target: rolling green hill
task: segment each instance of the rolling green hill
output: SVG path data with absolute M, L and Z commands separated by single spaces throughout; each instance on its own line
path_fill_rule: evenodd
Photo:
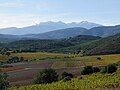
M 78 44 L 87 43 L 85 42 L 93 41 L 101 38 L 96 36 L 83 35 L 79 35 L 79 36 L 67 38 L 66 39 L 54 40 L 46 40 L 48 39 L 44 40 L 22 40 L 13 42 L 6 44 L 4 44 L 4 48 L 8 48 L 14 50 L 12 49 L 16 49 L 24 52 L 39 51 L 55 52 L 58 52 L 63 48 L 74 46 Z
M 92 55 L 103 54 L 109 54 L 120 53 L 120 34 L 115 34 L 117 35 L 106 37 L 107 38 L 102 38 L 98 40 L 90 42 L 84 43 L 74 46 L 66 48 L 63 48 L 63 50 L 76 51 L 84 50 L 86 53 L 84 54 L 88 55 Z
M 37 39 L 39 40 L 21 40 L 13 42 L 6 44 L 3 45 L 2 48 L 8 48 L 14 50 L 19 50 L 23 52 L 34 52 L 38 51 L 36 52 L 42 51 L 49 52 L 53 52 L 70 53 L 76 53 L 77 51 L 77 54 L 82 52 L 84 51 L 85 56 L 86 55 L 90 55 L 105 54 L 109 54 L 120 53 L 120 34 L 116 34 L 116 35 L 103 38 L 97 37 L 97 36 L 81 35 L 77 36 L 64 39 L 54 40 L 46 40 L 48 39 L 41 40 Z
M 116 35 L 104 38 L 95 42 L 89 43 L 91 44 L 84 46 L 87 47 L 89 46 L 90 48 L 90 50 L 86 53 L 90 55 L 97 54 L 109 54 L 120 53 L 120 34 L 116 34 Z M 91 47 L 94 46 L 93 48 Z

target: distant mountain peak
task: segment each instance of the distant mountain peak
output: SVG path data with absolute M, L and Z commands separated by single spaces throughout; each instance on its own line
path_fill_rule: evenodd
M 40 22 L 39 26 L 40 25 L 46 25 L 59 24 L 67 24 L 61 21 L 56 22 L 52 21 L 48 21 L 46 22 Z
M 22 28 L 18 28 L 14 27 L 10 28 L 0 29 L 0 33 L 3 34 L 8 34 L 17 35 L 32 34 L 36 34 L 43 33 L 51 31 L 59 30 L 60 29 L 71 28 L 76 27 L 80 27 L 88 29 L 90 29 L 94 27 L 103 26 L 95 23 L 92 23 L 87 21 L 77 22 L 66 23 L 61 21 L 53 22 L 55 21 L 48 21 L 46 22 L 42 22 L 38 24 Z
M 79 22 L 82 23 L 86 23 L 84 24 L 88 23 L 92 23 L 93 22 L 83 21 Z

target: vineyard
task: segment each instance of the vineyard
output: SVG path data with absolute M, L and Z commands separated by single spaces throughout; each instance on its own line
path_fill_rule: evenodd
M 10 90 L 110 90 L 108 89 L 112 90 L 116 88 L 116 89 L 119 88 L 120 84 L 120 69 L 118 69 L 117 72 L 116 72 L 112 74 L 105 74 L 95 73 L 91 75 L 87 75 L 75 78 L 70 81 L 65 82 L 61 81 L 55 82 L 50 84 L 46 84 L 32 85 L 20 87 L 19 88 L 17 87 L 18 88 L 14 87 L 9 89 Z
M 58 60 L 60 61 L 60 64 L 62 61 L 62 65 L 63 64 L 68 67 L 74 67 L 78 66 L 77 67 L 81 65 L 104 65 L 118 62 L 119 60 L 120 62 L 120 54 L 103 55 L 89 56 L 84 56 L 82 57 L 78 55 L 67 54 L 51 53 L 40 52 L 37 52 L 33 53 L 11 53 L 11 55 L 9 56 L 5 55 L 1 55 L 0 53 L 0 61 L 4 61 L 7 60 L 12 57 L 20 57 L 18 58 L 22 57 L 25 59 L 23 60 L 34 61 L 49 60 L 56 60 L 54 61 Z M 102 59 L 100 60 L 96 59 L 99 58 L 98 57 Z M 56 66 L 57 64 L 58 63 L 59 63 L 58 61 L 57 63 L 56 61 Z
M 7 56 L 9 55 L 1 55 L 0 53 L 0 61 L 4 61 L 10 58 L 11 57 L 16 57 L 14 56 L 19 57 L 23 57 L 23 58 L 28 60 L 35 59 L 42 59 L 46 58 L 44 59 L 48 58 L 52 58 L 59 57 L 57 58 L 67 56 L 64 54 L 51 53 L 41 52 L 36 52 L 34 53 L 11 53 L 11 55 Z
M 19 88 L 15 87 L 8 89 L 11 90 L 87 90 L 91 89 L 92 90 L 97 88 L 98 90 L 102 88 L 114 88 L 119 87 L 120 81 L 120 68 L 116 73 L 112 74 L 104 74 L 98 73 L 90 75 L 81 76 L 80 72 L 81 68 L 81 67 L 90 65 L 93 66 L 103 66 L 109 64 L 118 63 L 120 60 L 120 54 L 103 55 L 89 56 L 83 56 L 67 54 L 47 53 L 39 52 L 37 53 L 11 53 L 11 55 L 10 56 L 4 55 L 0 55 L 0 59 L 2 60 L 6 60 L 6 59 L 11 57 L 12 56 L 23 57 L 23 58 L 28 60 L 28 62 L 15 63 L 9 64 L 13 66 L 14 67 L 2 68 L 1 66 L 0 70 L 4 70 L 8 71 L 8 75 L 9 75 L 8 79 L 10 82 L 11 86 L 22 86 L 22 87 Z M 33 78 L 37 72 L 42 70 L 46 68 L 52 68 L 56 70 L 56 72 L 60 75 L 65 71 L 69 73 L 72 73 L 77 78 L 74 78 L 70 81 L 65 82 L 61 80 L 62 81 L 55 82 L 50 84 L 46 84 L 32 85 L 33 84 L 32 82 Z M 23 85 L 28 85 L 26 86 Z

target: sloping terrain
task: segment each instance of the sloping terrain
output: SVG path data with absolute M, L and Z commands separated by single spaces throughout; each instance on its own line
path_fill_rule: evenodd
M 109 54 L 120 53 L 120 34 L 115 34 L 117 35 L 106 37 L 107 38 L 102 38 L 102 39 L 90 42 L 89 42 L 82 44 L 67 48 L 68 49 L 64 48 L 63 50 L 68 50 L 66 49 L 73 51 L 74 50 L 79 51 L 80 50 L 84 50 L 86 54 L 86 55 L 90 55 L 103 54 Z
M 57 30 L 44 33 L 37 34 L 33 35 L 23 35 L 25 36 L 33 38 L 44 39 L 59 39 L 64 38 L 71 37 L 79 35 L 89 35 L 96 36 L 105 37 L 109 36 L 114 35 L 120 32 L 120 25 L 116 25 L 118 26 L 104 26 L 96 27 L 89 29 L 87 29 L 79 27 L 75 27 L 62 29 Z
M 100 39 L 100 37 L 85 35 L 78 35 L 80 36 L 72 37 L 67 39 L 53 40 L 46 40 L 48 39 L 44 40 L 46 39 L 42 40 L 22 40 L 13 42 L 6 44 L 4 44 L 4 48 L 16 49 L 22 51 L 26 52 L 35 51 L 41 51 L 54 52 L 52 51 L 57 52 L 62 48 L 73 46 L 75 46 L 75 45 L 87 42 L 92 41 L 99 39 Z
M 84 33 L 88 34 L 86 35 L 91 35 L 104 37 L 111 36 L 116 34 L 120 32 L 120 25 L 115 25 L 117 26 L 105 26 L 95 27 L 91 29 L 90 29 Z

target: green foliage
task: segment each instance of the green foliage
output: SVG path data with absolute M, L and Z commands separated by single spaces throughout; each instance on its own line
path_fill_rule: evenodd
M 101 69 L 101 73 L 112 73 L 116 72 L 117 68 L 116 65 L 112 64 L 110 64 Z
M 5 56 L 6 55 L 9 55 L 7 56 L 11 55 L 10 52 L 6 52 Z
M 102 39 L 89 44 L 90 45 L 82 46 L 87 49 L 86 50 L 88 49 L 88 52 L 85 54 L 89 55 L 93 55 L 100 54 L 98 55 L 103 54 L 115 54 L 120 53 L 120 46 L 119 48 L 120 44 L 119 41 L 120 43 L 120 33 L 118 34 L 116 34 L 116 35 L 104 38 L 102 38 Z
M 97 60 L 101 60 L 101 57 L 97 57 Z
M 97 67 L 93 67 L 93 72 L 100 72 L 100 68 Z
M 93 71 L 94 71 L 92 66 L 86 66 L 81 70 L 81 74 L 84 75 L 85 75 L 93 73 Z
M 48 39 L 40 40 L 21 40 L 9 43 L 4 44 L 2 47 L 3 48 L 12 50 L 12 51 L 17 53 L 18 52 L 37 52 L 41 51 L 52 52 L 59 52 L 66 53 L 70 52 L 68 48 L 69 47 L 78 45 L 84 43 L 91 41 L 93 41 L 101 38 L 96 36 L 82 35 L 78 35 L 80 36 L 77 36 L 69 38 L 57 40 L 46 40 Z M 81 49 L 80 51 L 76 51 L 77 55 L 78 53 L 83 54 L 85 53 L 83 52 L 79 52 L 82 51 Z M 74 50 L 71 51 L 74 52 Z
M 6 72 L 5 74 L 5 72 L 0 70 L 0 90 L 6 90 L 9 85 L 9 81 L 8 83 L 7 78 L 8 76 Z
M 63 78 L 63 82 L 70 81 L 71 79 L 71 77 L 69 76 L 67 76 Z
M 63 79 L 67 77 L 73 78 L 73 74 L 65 72 L 64 71 L 61 75 L 61 79 Z
M 1 48 L 5 48 L 1 50 L 1 54 L 3 54 L 4 55 L 6 51 L 10 49 L 16 52 L 40 52 L 38 51 L 47 52 L 56 52 L 69 53 L 80 54 L 82 56 L 88 55 L 92 55 L 109 54 L 113 54 L 120 53 L 120 42 L 119 44 L 120 40 L 120 34 L 116 34 L 116 35 L 103 38 L 93 36 L 85 35 L 81 35 L 65 39 L 55 40 L 22 40 L 9 43 L 5 44 L 2 45 Z
M 84 55 L 99 55 L 103 54 L 101 55 L 106 54 L 116 54 L 120 53 L 120 46 L 119 48 L 120 44 L 119 41 L 120 43 L 120 33 L 118 34 L 116 34 L 116 35 L 103 38 L 90 41 L 88 41 L 84 43 L 76 44 L 75 46 L 65 47 L 67 48 L 62 48 L 63 51 L 71 52 L 76 53 L 77 51 L 77 53 L 81 50 L 85 51 Z
M 49 84 L 45 84 L 33 85 L 18 87 L 20 88 L 15 87 L 8 89 L 11 90 L 107 90 L 111 89 L 112 90 L 119 89 L 120 83 L 120 68 L 117 70 L 118 71 L 112 74 L 106 74 L 96 73 L 88 75 L 84 75 L 83 74 L 82 79 L 74 78 L 68 81 L 64 82 L 63 83 L 63 79 L 62 81 L 54 82 Z
M 50 83 L 54 82 L 58 80 L 58 76 L 55 70 L 53 69 L 43 69 L 45 70 L 40 71 L 36 76 L 33 82 L 33 83 L 37 84 L 46 83 Z
M 24 58 L 22 57 L 18 58 L 20 57 L 15 56 L 14 57 L 10 57 L 6 62 L 8 63 L 12 63 L 23 62 L 24 60 Z
M 97 67 L 89 66 L 84 67 L 81 71 L 81 74 L 83 75 L 92 74 L 90 73 L 100 72 L 100 69 Z

